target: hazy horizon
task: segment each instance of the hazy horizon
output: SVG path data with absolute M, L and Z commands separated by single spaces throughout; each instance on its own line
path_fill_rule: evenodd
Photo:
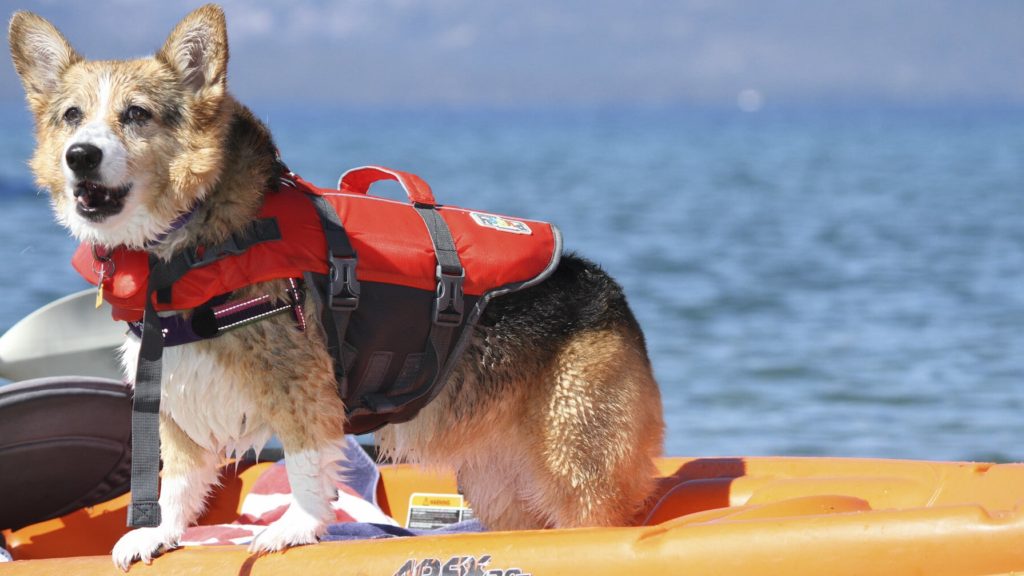
M 958 106 L 1024 106 L 1024 3 L 1008 0 L 969 4 L 947 0 L 869 0 L 857 3 L 768 0 L 759 3 L 702 0 L 621 2 L 572 0 L 553 3 L 391 0 L 378 2 L 274 1 L 251 6 L 239 0 L 221 2 L 227 12 L 231 51 L 230 88 L 244 101 L 273 106 L 508 108 L 551 107 L 582 108 L 694 106 L 758 110 L 778 106 L 854 106 L 865 103 L 909 107 Z M 43 0 L 19 2 L 2 1 L 6 18 L 18 8 L 37 12 L 55 23 L 83 55 L 96 59 L 136 57 L 156 51 L 176 21 L 201 2 L 166 4 L 117 0 L 73 4 Z M 0 68 L 0 106 L 23 103 L 22 90 L 9 61 Z

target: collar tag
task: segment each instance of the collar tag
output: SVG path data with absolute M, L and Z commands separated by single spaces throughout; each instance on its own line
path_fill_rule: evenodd
M 114 263 L 109 252 L 105 250 L 98 249 L 95 243 L 92 247 L 92 252 L 94 260 L 93 265 L 94 272 L 98 275 L 96 300 L 94 308 L 99 309 L 103 303 L 104 283 L 108 276 L 112 277 L 115 269 Z

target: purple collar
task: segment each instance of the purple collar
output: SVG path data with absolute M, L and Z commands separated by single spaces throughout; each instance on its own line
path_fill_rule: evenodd
M 171 234 L 187 225 L 193 218 L 201 205 L 202 207 L 202 202 L 198 202 L 187 211 L 179 216 L 170 224 L 169 228 L 160 234 L 154 239 L 146 243 L 145 247 L 149 249 L 153 248 L 161 244 Z

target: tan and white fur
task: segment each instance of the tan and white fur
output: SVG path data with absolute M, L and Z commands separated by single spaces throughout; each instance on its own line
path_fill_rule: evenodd
M 539 286 L 494 299 L 472 336 L 472 342 L 442 393 L 411 422 L 386 427 L 377 435 L 385 455 L 453 469 L 482 522 L 490 529 L 623 525 L 630 522 L 654 489 L 654 457 L 660 453 L 663 428 L 659 395 L 641 333 L 617 285 L 595 265 L 567 253 L 555 274 Z M 208 4 L 180 21 L 155 57 L 124 61 L 89 61 L 78 54 L 56 28 L 36 15 L 18 11 L 11 20 L 9 38 L 13 60 L 34 116 L 37 148 L 30 163 L 39 185 L 48 190 L 56 217 L 78 241 L 147 250 L 165 259 L 184 247 L 219 243 L 253 219 L 265 192 L 278 185 L 276 150 L 268 130 L 226 91 L 228 49 L 224 16 L 220 8 Z M 163 522 L 157 527 L 131 530 L 115 546 L 112 559 L 121 570 L 176 546 L 185 528 L 197 520 L 217 479 L 222 456 L 263 444 L 274 433 L 283 445 L 293 502 L 286 514 L 257 537 L 249 548 L 257 554 L 315 542 L 329 522 L 345 417 L 320 329 L 301 330 L 284 314 L 196 344 L 164 350 L 161 415 Z M 140 341 L 130 335 L 122 349 L 126 377 L 133 382 Z M 243 289 L 237 297 L 265 293 L 284 297 L 284 282 L 270 282 Z M 195 215 L 183 228 L 172 230 L 173 221 L 192 209 Z M 307 324 L 317 327 L 318 311 L 307 307 Z

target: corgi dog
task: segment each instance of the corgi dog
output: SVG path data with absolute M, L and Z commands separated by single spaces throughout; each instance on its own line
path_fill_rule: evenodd
M 483 526 L 492 530 L 627 525 L 643 507 L 655 488 L 655 457 L 661 454 L 663 435 L 661 401 L 640 328 L 619 285 L 594 263 L 566 253 L 551 276 L 535 286 L 494 298 L 473 330 L 470 342 L 440 394 L 411 421 L 386 426 L 376 433 L 382 452 L 400 460 L 453 469 Z M 227 91 L 228 45 L 224 13 L 211 4 L 187 14 L 153 57 L 120 61 L 90 61 L 81 56 L 50 22 L 29 12 L 15 12 L 9 27 L 10 51 L 33 115 L 37 145 L 30 163 L 37 184 L 48 191 L 56 218 L 80 242 L 145 251 L 164 261 L 186 247 L 217 245 L 254 219 L 265 194 L 279 185 L 281 170 L 272 136 L 265 126 Z M 160 525 L 128 531 L 113 548 L 113 562 L 123 570 L 175 547 L 186 528 L 200 517 L 226 451 L 239 453 L 276 435 L 283 446 L 292 501 L 286 513 L 253 540 L 250 551 L 264 553 L 316 542 L 334 516 L 331 505 L 346 417 L 315 302 L 306 307 L 307 330 L 297 330 L 295 319 L 281 314 L 207 340 L 164 350 L 160 423 L 162 468 Z M 121 351 L 127 380 L 134 382 L 140 339 L 130 333 Z M 267 293 L 284 297 L 289 286 L 282 279 L 244 288 L 242 297 Z M 174 224 L 191 211 L 185 225 Z

